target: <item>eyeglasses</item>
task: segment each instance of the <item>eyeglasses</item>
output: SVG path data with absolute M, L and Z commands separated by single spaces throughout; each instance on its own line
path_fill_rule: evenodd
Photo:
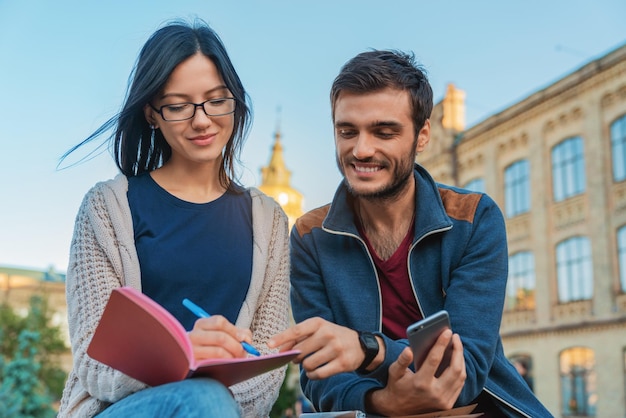
M 189 102 L 164 105 L 157 109 L 157 108 L 150 104 L 151 107 L 160 114 L 164 121 L 181 121 L 190 119 L 194 117 L 198 107 L 201 107 L 207 116 L 223 116 L 233 113 L 235 110 L 236 98 L 219 98 L 217 99 L 211 99 L 198 104 Z

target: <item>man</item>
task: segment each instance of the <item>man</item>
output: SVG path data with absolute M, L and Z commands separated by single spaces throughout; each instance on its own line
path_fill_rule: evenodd
M 330 90 L 338 168 L 344 176 L 331 204 L 306 213 L 296 223 L 291 235 L 292 307 L 297 325 L 271 339 L 270 346 L 301 349 L 301 383 L 305 394 L 320 411 L 357 409 L 381 415 L 405 415 L 478 403 L 477 411 L 484 412 L 486 417 L 551 417 L 503 354 L 499 332 L 506 285 L 508 260 L 504 220 L 496 204 L 486 195 L 437 184 L 424 168 L 414 163 L 416 155 L 424 150 L 430 139 L 430 115 L 432 108 L 432 90 L 424 73 L 410 54 L 394 51 L 371 51 L 362 53 L 345 64 Z M 421 367 L 414 371 L 405 331 L 407 326 L 444 308 L 449 312 L 452 330 L 443 331 Z M 448 346 L 452 347 L 450 365 L 438 376 L 436 372 Z

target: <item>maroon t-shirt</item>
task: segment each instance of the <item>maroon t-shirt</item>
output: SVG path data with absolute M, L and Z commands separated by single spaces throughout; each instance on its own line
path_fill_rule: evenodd
M 383 315 L 382 332 L 391 338 L 396 339 L 407 338 L 406 328 L 413 323 L 422 319 L 409 278 L 407 260 L 413 236 L 414 220 L 405 237 L 393 255 L 388 260 L 382 260 L 376 253 L 370 243 L 361 225 L 357 221 L 357 227 L 371 254 L 379 276 L 381 290 Z

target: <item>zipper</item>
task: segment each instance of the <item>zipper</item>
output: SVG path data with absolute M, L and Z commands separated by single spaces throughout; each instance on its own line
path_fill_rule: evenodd
M 410 262 L 411 254 L 415 247 L 425 238 L 431 235 L 438 233 L 447 231 L 452 229 L 452 225 L 447 227 L 433 230 L 423 235 L 414 243 L 413 243 L 409 249 L 407 257 L 407 269 L 409 277 L 410 284 L 419 310 L 423 318 L 427 317 L 426 316 L 423 310 L 416 291 L 414 283 L 410 266 Z
M 378 324 L 378 332 L 382 331 L 382 293 L 381 293 L 379 276 L 377 272 L 376 266 L 364 240 L 360 236 L 350 233 L 343 232 L 339 231 L 335 231 L 327 228 L 322 225 L 322 230 L 326 232 L 331 234 L 338 235 L 355 238 L 361 243 L 370 261 L 370 264 L 375 275 L 378 292 L 379 299 Z

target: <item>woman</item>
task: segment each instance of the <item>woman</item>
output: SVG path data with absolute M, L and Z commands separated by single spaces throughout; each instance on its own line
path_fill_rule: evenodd
M 86 351 L 112 289 L 121 286 L 134 286 L 168 309 L 188 330 L 196 358 L 244 357 L 243 340 L 267 353 L 266 340 L 288 327 L 288 235 L 286 215 L 272 199 L 255 189 L 246 189 L 236 183 L 234 167 L 248 128 L 251 112 L 246 101 L 247 95 L 218 35 L 201 20 L 192 25 L 177 21 L 158 29 L 142 47 L 122 111 L 62 157 L 113 127 L 113 155 L 121 173 L 112 180 L 97 184 L 87 193 L 77 215 L 67 275 L 66 290 L 74 366 L 68 378 L 58 416 L 186 416 L 267 416 L 276 398 L 286 370 L 282 368 L 228 388 L 207 378 L 195 378 L 152 388 L 88 357 Z M 187 296 L 214 315 L 199 320 L 180 303 Z

